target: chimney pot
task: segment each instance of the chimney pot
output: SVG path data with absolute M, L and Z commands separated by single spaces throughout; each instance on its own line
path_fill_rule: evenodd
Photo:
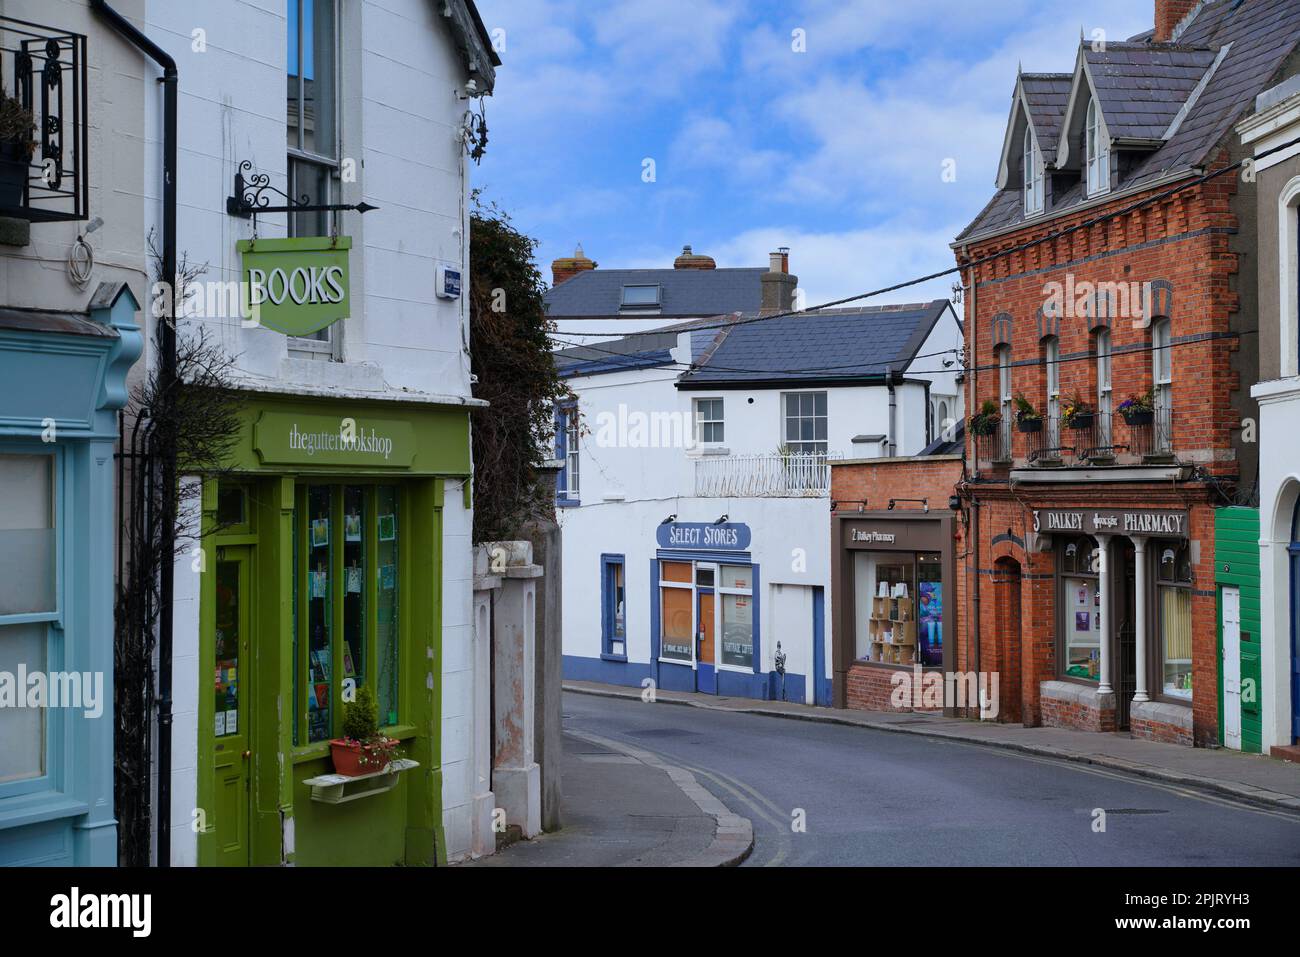
M 770 253 L 770 269 L 761 276 L 761 314 L 783 313 L 793 311 L 798 279 L 789 273 L 788 264 L 788 247 L 781 247 L 778 251 Z

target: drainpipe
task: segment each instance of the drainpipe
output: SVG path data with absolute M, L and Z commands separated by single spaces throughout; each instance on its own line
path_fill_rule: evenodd
M 158 643 L 158 719 L 157 866 L 170 866 L 170 777 L 172 709 L 172 674 L 174 567 L 175 542 L 176 480 L 175 446 L 172 429 L 164 428 L 160 445 L 162 498 L 162 537 L 158 552 L 164 557 L 160 565 Z M 163 138 L 163 251 L 162 280 L 170 285 L 175 282 L 177 253 L 177 124 L 178 70 L 173 58 L 104 0 L 92 0 L 92 8 L 107 24 L 161 68 L 164 97 Z M 168 315 L 163 317 L 160 338 L 160 384 L 163 395 L 173 395 L 176 385 L 175 295 L 168 295 Z
M 981 618 L 981 587 L 979 566 L 980 524 L 980 504 L 977 485 L 972 495 L 972 546 L 970 550 L 972 569 L 972 611 L 973 617 L 972 640 L 974 651 L 977 690 L 979 686 L 979 673 L 982 668 L 980 640 L 981 636 L 980 622 Z M 979 360 L 978 341 L 977 278 L 975 266 L 969 268 L 969 283 L 970 321 L 972 344 L 972 353 L 967 359 L 971 372 L 971 396 L 970 409 L 975 409 L 978 398 L 978 376 Z M 977 453 L 972 453 L 972 475 L 977 481 L 979 476 Z M 967 440 L 974 451 L 974 436 L 967 431 Z
M 886 379 L 889 398 L 887 455 L 893 458 L 896 454 L 895 429 L 897 400 L 892 367 L 886 367 Z

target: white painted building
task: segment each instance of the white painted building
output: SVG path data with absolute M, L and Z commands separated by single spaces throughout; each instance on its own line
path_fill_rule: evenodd
M 1260 751 L 1294 759 L 1300 758 L 1300 595 L 1300 448 L 1293 436 L 1300 415 L 1300 146 L 1286 146 L 1300 136 L 1300 74 L 1259 95 L 1254 113 L 1237 127 L 1247 149 L 1253 151 L 1258 205 L 1259 345 L 1260 381 L 1250 392 L 1259 401 L 1260 493 L 1259 687 L 1257 692 Z M 1230 710 L 1225 715 L 1225 742 L 1232 746 L 1233 717 Z M 1225 686 L 1232 677 L 1230 656 L 1225 656 Z M 1242 719 L 1236 719 L 1236 747 L 1241 747 Z M 1244 630 L 1251 626 L 1245 621 L 1236 623 Z M 1237 669 L 1237 679 L 1250 676 Z M 1238 689 L 1239 698 L 1245 700 L 1245 689 Z
M 315 237 L 349 265 L 349 312 L 316 331 L 275 329 L 269 305 L 260 324 L 202 298 L 186 301 L 180 336 L 203 331 L 234 359 L 233 380 L 254 420 L 235 448 L 235 473 L 202 494 L 203 522 L 229 506 L 239 521 L 206 543 L 206 568 L 230 579 L 213 584 L 187 554 L 176 564 L 170 854 L 172 863 L 430 863 L 492 850 L 491 793 L 471 768 L 490 714 L 487 674 L 477 667 L 473 636 L 469 435 L 470 377 L 468 306 L 457 285 L 467 272 L 470 169 L 464 128 L 492 83 L 497 60 L 473 3 L 439 0 L 146 0 L 140 30 L 176 60 L 179 78 L 179 251 L 188 264 L 206 267 L 194 284 L 203 291 L 247 279 L 249 254 L 283 255 L 276 242 Z M 376 685 L 381 723 L 415 762 L 391 793 L 335 808 L 328 805 L 353 787 L 323 783 L 331 767 L 326 739 L 340 734 L 342 695 L 351 683 Z M 163 113 L 154 64 L 146 62 L 145 182 L 147 225 L 160 226 Z M 379 454 L 359 446 L 320 455 L 271 434 L 275 429 L 342 435 L 350 426 L 381 439 Z M 289 196 L 316 204 L 369 205 L 373 210 L 231 213 L 228 198 L 284 207 Z M 252 642 L 230 650 L 219 618 L 250 605 Z M 242 747 L 244 762 L 223 763 L 223 756 Z M 211 705 L 215 657 L 218 702 Z
M 577 399 L 559 412 L 557 455 L 563 462 L 557 501 L 563 539 L 564 677 L 635 686 L 651 679 L 658 688 L 830 704 L 830 518 L 828 458 L 917 454 L 941 438 L 932 427 L 931 397 L 943 397 L 952 420 L 962 419 L 956 372 L 963 333 L 946 300 L 927 304 L 807 313 L 779 319 L 760 314 L 726 316 L 677 324 L 652 333 L 561 351 L 559 365 Z M 778 643 L 785 663 L 784 692 L 777 671 Z

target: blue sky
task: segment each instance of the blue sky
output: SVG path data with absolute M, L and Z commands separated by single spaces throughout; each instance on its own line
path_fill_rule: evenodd
M 724 266 L 765 266 L 768 252 L 785 244 L 809 305 L 949 267 L 954 262 L 947 244 L 991 196 L 1018 62 L 1026 72 L 1070 71 L 1080 35 L 1103 29 L 1108 40 L 1124 39 L 1151 26 L 1154 0 L 909 0 L 814 0 L 782 3 L 729 0 L 477 0 L 486 26 L 505 42 L 495 92 L 486 105 L 491 144 L 473 179 L 541 244 L 538 259 L 548 280 L 553 257 L 571 254 L 577 241 L 603 267 L 668 266 L 686 242 Z M 898 302 L 948 295 L 951 278 L 877 300 Z M 646 159 L 654 160 L 655 182 L 642 181 Z M 956 180 L 944 182 L 944 165 L 951 159 Z M 806 50 L 795 52 L 797 29 Z

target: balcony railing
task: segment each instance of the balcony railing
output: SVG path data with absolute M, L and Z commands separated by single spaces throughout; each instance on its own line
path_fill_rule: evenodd
M 1108 416 L 1094 415 L 1085 428 L 1075 428 L 1064 425 L 1059 426 L 1059 435 L 1051 428 L 1052 423 L 1045 421 L 1042 431 L 1028 434 L 1028 463 L 1039 466 L 1130 463 L 1134 462 L 1153 463 L 1173 460 L 1174 415 L 1171 408 L 1165 407 L 1145 416 L 1138 415 L 1131 422 L 1118 412 Z
M 28 156 L 28 144 L 0 141 L 0 215 L 34 221 L 86 220 L 88 213 L 88 98 L 86 36 L 0 16 L 0 82 L 6 96 L 31 113 L 34 143 Z M 14 104 L 5 104 L 10 113 Z
M 1010 462 L 1012 458 L 1013 446 L 1012 434 L 1008 422 L 1000 422 L 996 429 L 992 433 L 982 435 L 978 434 L 974 436 L 976 456 L 979 461 L 994 463 Z
M 830 462 L 843 457 L 840 453 L 784 455 L 773 453 L 735 456 L 703 456 L 695 461 L 695 495 L 706 497 L 824 497 L 830 494 Z

